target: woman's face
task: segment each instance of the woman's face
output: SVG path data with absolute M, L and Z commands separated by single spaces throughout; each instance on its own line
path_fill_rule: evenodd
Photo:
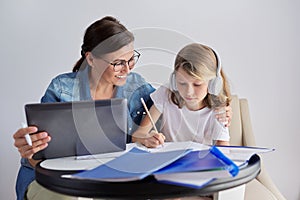
M 104 56 L 100 58 L 92 56 L 92 62 L 88 62 L 92 68 L 91 72 L 92 77 L 96 77 L 99 78 L 99 82 L 104 83 L 113 84 L 111 85 L 121 86 L 125 84 L 126 82 L 127 75 L 129 74 L 131 69 L 130 69 L 128 65 L 128 61 L 132 59 L 134 54 L 134 48 L 133 43 L 131 43 L 114 52 L 103 55 Z M 120 67 L 119 63 L 123 63 L 122 62 L 127 64 L 123 67 Z M 115 66 L 114 68 L 114 64 L 116 64 Z
M 176 72 L 176 82 L 179 94 L 183 98 L 188 109 L 193 110 L 198 110 L 204 107 L 205 105 L 203 101 L 206 96 L 208 92 L 208 83 L 204 81 L 202 81 L 191 76 L 180 67 L 179 68 Z

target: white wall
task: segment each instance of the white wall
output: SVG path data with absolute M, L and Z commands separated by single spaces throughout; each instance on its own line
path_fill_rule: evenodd
M 297 106 L 299 100 L 300 70 L 298 55 L 300 51 L 299 0 L 255 0 L 241 1 L 237 0 L 217 1 L 178 1 L 171 0 L 159 1 L 120 1 L 112 0 L 104 2 L 96 0 L 84 1 L 65 0 L 60 1 L 20 0 L 1 0 L 0 5 L 0 45 L 1 67 L 2 71 L 0 80 L 1 98 L 0 158 L 1 184 L 0 199 L 15 199 L 14 186 L 19 164 L 19 155 L 13 144 L 12 134 L 17 130 L 24 118 L 23 106 L 26 102 L 38 102 L 52 77 L 63 72 L 70 71 L 73 65 L 78 58 L 84 30 L 90 23 L 108 14 L 117 17 L 130 29 L 134 29 L 146 27 L 156 27 L 177 32 L 193 40 L 213 46 L 220 53 L 223 63 L 224 69 L 229 77 L 232 85 L 232 91 L 242 97 L 248 98 L 254 131 L 258 146 L 273 147 L 277 150 L 272 153 L 264 155 L 266 167 L 276 184 L 288 200 L 300 200 L 300 176 L 299 169 L 300 159 L 298 151 L 299 133 L 298 122 L 300 110 Z M 161 60 L 172 63 L 167 54 Z M 160 41 L 164 42 L 166 38 L 156 38 L 154 42 Z M 154 63 L 159 56 L 153 56 Z M 158 74 L 149 78 L 157 78 Z M 150 36 L 144 33 L 143 37 Z

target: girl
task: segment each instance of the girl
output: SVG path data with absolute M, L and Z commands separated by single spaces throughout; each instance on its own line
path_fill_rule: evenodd
M 217 120 L 214 113 L 214 110 L 221 107 L 223 108 L 229 105 L 231 98 L 228 83 L 221 68 L 220 60 L 214 50 L 202 44 L 193 43 L 186 46 L 176 56 L 174 72 L 171 74 L 169 86 L 164 85 L 158 88 L 155 92 L 150 95 L 154 104 L 150 109 L 150 113 L 155 123 L 162 114 L 161 129 L 161 133 L 150 131 L 152 126 L 149 116 L 145 117 L 137 131 L 133 133 L 133 141 L 138 142 L 148 147 L 156 147 L 164 143 L 165 140 L 174 142 L 181 141 L 193 141 L 210 145 L 229 145 L 229 135 L 228 128 L 222 123 Z

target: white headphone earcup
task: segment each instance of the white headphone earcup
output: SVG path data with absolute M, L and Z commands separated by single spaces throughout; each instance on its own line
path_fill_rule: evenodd
M 170 76 L 169 85 L 171 91 L 178 91 L 176 83 L 176 79 L 175 74 L 173 71 Z
M 219 95 L 223 87 L 223 82 L 222 77 L 218 76 L 217 77 L 209 81 L 208 88 L 208 93 L 213 95 L 217 95 L 215 96 Z

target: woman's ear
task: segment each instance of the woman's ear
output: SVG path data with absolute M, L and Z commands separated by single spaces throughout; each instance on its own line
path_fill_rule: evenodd
M 89 66 L 93 67 L 94 62 L 93 64 L 93 62 L 94 58 L 91 52 L 87 52 L 86 54 L 85 52 L 85 57 L 87 62 Z

